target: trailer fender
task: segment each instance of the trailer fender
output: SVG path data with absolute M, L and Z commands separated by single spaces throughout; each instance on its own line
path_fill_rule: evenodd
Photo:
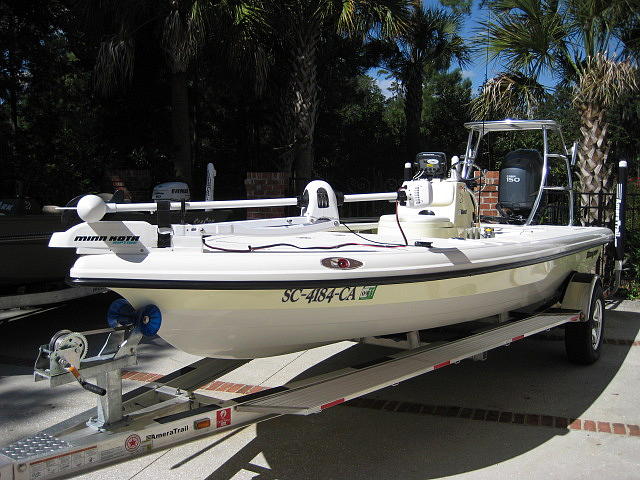
M 590 318 L 591 300 L 596 286 L 601 283 L 600 276 L 595 274 L 591 274 L 574 272 L 571 277 L 564 292 L 560 305 L 562 309 L 571 310 L 578 310 L 582 312 L 580 321 L 585 321 Z

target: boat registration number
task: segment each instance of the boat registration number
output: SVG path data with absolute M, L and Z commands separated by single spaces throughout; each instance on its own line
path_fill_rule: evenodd
M 370 300 L 374 298 L 377 286 L 364 286 L 358 287 L 355 286 L 351 287 L 323 288 L 301 289 L 288 289 L 284 290 L 281 300 L 282 303 L 295 303 L 300 301 L 310 303 L 325 303 L 351 301 L 366 300 Z

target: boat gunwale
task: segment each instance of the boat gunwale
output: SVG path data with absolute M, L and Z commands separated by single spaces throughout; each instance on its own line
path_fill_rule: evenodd
M 279 290 L 285 288 L 311 288 L 402 284 L 426 282 L 486 274 L 534 265 L 573 255 L 592 248 L 606 245 L 610 241 L 597 241 L 592 244 L 537 258 L 472 268 L 405 275 L 396 275 L 356 277 L 315 280 L 254 280 L 250 281 L 166 280 L 144 279 L 100 278 L 66 277 L 67 284 L 74 286 L 103 287 L 113 289 L 131 288 L 138 289 L 210 290 Z

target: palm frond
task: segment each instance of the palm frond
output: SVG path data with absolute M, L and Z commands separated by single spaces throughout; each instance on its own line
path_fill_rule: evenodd
M 545 88 L 532 78 L 518 72 L 500 73 L 485 83 L 479 96 L 472 100 L 471 109 L 473 118 L 480 119 L 492 117 L 532 118 L 535 114 L 536 109 L 546 95 Z
M 108 95 L 129 82 L 133 75 L 134 68 L 135 46 L 135 42 L 133 36 L 129 35 L 125 31 L 121 31 L 100 43 L 100 45 L 94 69 L 94 82 L 97 90 L 103 94 Z
M 440 0 L 440 4 L 448 7 L 452 9 L 455 13 L 464 14 L 470 14 L 472 6 L 472 0 Z
M 619 61 L 603 53 L 599 53 L 594 56 L 588 57 L 580 67 L 579 81 L 574 90 L 574 103 L 579 106 L 586 104 L 598 104 L 605 108 L 612 106 L 620 99 L 631 93 L 638 91 L 638 71 L 635 65 L 629 60 Z
M 622 54 L 627 58 L 633 59 L 636 63 L 640 62 L 640 2 L 633 0 L 617 0 L 623 5 L 619 8 L 623 11 L 620 16 L 621 20 L 615 25 L 615 31 L 617 38 L 619 38 L 623 45 L 623 49 Z
M 582 51 L 579 53 L 585 57 L 593 56 L 610 48 L 610 43 L 615 33 L 616 26 L 629 17 L 629 10 L 625 7 L 629 0 L 566 0 L 566 9 L 569 20 L 572 24 Z
M 349 32 L 353 32 L 358 29 L 356 26 L 356 21 L 357 17 L 356 13 L 357 7 L 356 1 L 352 0 L 344 0 L 340 6 L 340 10 L 338 14 L 338 21 L 337 23 L 339 31 Z
M 165 16 L 161 33 L 161 41 L 163 49 L 167 55 L 170 67 L 175 72 L 182 72 L 186 71 L 191 61 L 196 55 L 199 47 L 203 44 L 206 33 L 206 6 L 210 3 L 205 0 L 192 0 L 188 2 L 173 2 L 173 6 Z
M 402 32 L 406 27 L 408 15 L 407 0 L 333 0 L 320 2 L 319 15 L 323 21 L 336 17 L 337 32 L 349 35 L 359 35 L 363 37 L 370 36 L 380 38 L 390 38 Z
M 215 23 L 211 26 L 213 42 L 217 47 L 217 54 L 221 56 L 225 64 L 242 79 L 248 79 L 252 85 L 255 93 L 259 94 L 263 91 L 269 68 L 272 66 L 274 59 L 265 46 L 270 43 L 267 39 L 271 39 L 273 34 L 272 26 L 265 18 L 265 12 L 257 3 L 243 1 L 220 8 L 214 17 Z
M 448 68 L 453 60 L 461 66 L 467 65 L 471 56 L 471 49 L 458 33 L 461 29 L 462 19 L 460 15 L 447 12 L 442 9 L 428 9 L 418 6 L 413 11 L 405 31 L 395 39 L 388 42 L 389 45 L 384 56 L 384 63 L 400 78 L 404 78 L 409 70 L 415 69 L 415 65 L 419 65 L 420 69 L 442 70 Z
M 490 3 L 493 14 L 488 21 L 480 22 L 480 28 L 476 30 L 476 41 L 487 50 L 492 60 L 500 59 L 510 71 L 520 71 L 536 78 L 543 70 L 553 70 L 559 59 L 567 57 L 569 50 L 567 43 L 570 36 L 570 28 L 558 6 L 558 2 L 551 0 L 536 1 L 532 0 L 495 0 Z

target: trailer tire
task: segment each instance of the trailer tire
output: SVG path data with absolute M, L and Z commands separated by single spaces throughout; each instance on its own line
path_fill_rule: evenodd
M 565 345 L 568 358 L 570 362 L 578 364 L 587 365 L 593 364 L 599 359 L 603 342 L 605 321 L 605 308 L 603 290 L 599 281 L 594 287 L 590 301 L 589 318 L 583 322 L 567 324 L 565 328 Z

